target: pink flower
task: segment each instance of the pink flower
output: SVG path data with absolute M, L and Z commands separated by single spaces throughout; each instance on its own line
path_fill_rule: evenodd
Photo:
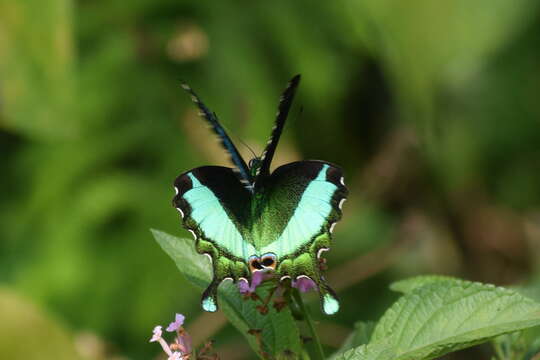
M 180 349 L 182 353 L 187 354 L 191 353 L 192 349 L 192 342 L 191 337 L 187 332 L 183 331 L 178 333 L 178 335 L 175 340 L 177 347 Z
M 249 293 L 253 293 L 260 284 L 267 279 L 272 278 L 270 272 L 265 270 L 259 270 L 253 272 L 251 278 L 251 285 L 249 285 L 248 280 L 242 279 L 238 282 L 238 286 L 240 293 L 244 294 Z
M 185 319 L 184 315 L 176 313 L 175 317 L 175 321 L 169 324 L 166 330 L 169 332 L 176 332 L 175 342 L 168 344 L 162 337 L 162 326 L 156 326 L 153 330 L 153 335 L 149 342 L 158 342 L 161 346 L 163 350 L 168 356 L 167 360 L 183 360 L 185 355 L 190 354 L 192 349 L 192 343 L 190 335 L 186 332 L 182 326 Z
M 162 326 L 155 326 L 153 330 L 153 335 L 151 339 L 150 338 L 150 342 L 154 342 L 159 341 L 160 338 L 161 340 L 162 332 Z
M 312 290 L 317 288 L 316 284 L 312 279 L 307 276 L 303 275 L 299 276 L 295 281 L 292 282 L 292 286 L 296 288 L 301 292 L 304 293 Z
M 248 293 L 250 289 L 249 282 L 245 279 L 240 279 L 237 284 L 238 288 L 240 293 L 244 294 Z
M 150 342 L 159 342 L 165 353 L 170 356 L 172 355 L 172 352 L 169 346 L 165 340 L 161 337 L 162 335 L 162 326 L 155 326 L 153 330 L 153 335 L 151 339 L 150 338 Z
M 177 331 L 183 325 L 185 318 L 185 316 L 177 313 L 175 317 L 175 321 L 170 323 L 166 330 L 166 331 L 171 332 Z
M 182 354 L 180 352 L 176 352 L 176 351 L 174 352 L 169 356 L 167 360 L 181 360 L 182 358 Z

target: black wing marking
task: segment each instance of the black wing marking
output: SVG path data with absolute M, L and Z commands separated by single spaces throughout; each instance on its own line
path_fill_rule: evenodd
M 196 93 L 192 90 L 190 86 L 185 83 L 181 83 L 182 88 L 190 94 L 193 102 L 197 105 L 201 112 L 200 114 L 210 125 L 215 133 L 219 138 L 222 145 L 229 154 L 233 163 L 235 166 L 234 170 L 242 184 L 247 188 L 252 189 L 252 180 L 247 165 L 232 141 L 224 129 L 219 122 L 216 114 L 208 109 L 200 99 Z
M 288 114 L 301 78 L 302 77 L 298 74 L 291 79 L 281 97 L 276 116 L 276 121 L 267 145 L 261 157 L 261 165 L 258 172 L 257 171 L 255 182 L 257 178 L 269 176 L 270 170 L 270 165 L 273 157 Z

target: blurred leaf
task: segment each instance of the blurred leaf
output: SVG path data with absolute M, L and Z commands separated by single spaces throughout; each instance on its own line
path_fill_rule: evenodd
M 260 349 L 255 337 L 247 333 L 251 329 L 262 330 L 262 338 L 264 351 L 276 358 L 290 352 L 299 356 L 301 352 L 301 347 L 299 331 L 289 309 L 286 308 L 278 312 L 270 305 L 268 314 L 262 316 L 256 308 L 257 303 L 251 300 L 244 300 L 234 283 L 226 282 L 219 287 L 219 303 L 225 314 L 231 322 L 247 339 L 251 346 L 259 355 Z M 175 262 L 181 273 L 192 283 L 200 289 L 204 289 L 211 280 L 212 274 L 210 261 L 204 256 L 195 252 L 193 240 L 175 237 L 160 231 L 152 230 L 152 234 L 162 248 Z M 262 287 L 257 292 L 263 299 L 268 289 Z
M 59 360 L 76 360 L 81 358 L 75 349 L 73 340 L 63 327 L 32 304 L 6 288 L 0 288 L 0 355 L 1 359 L 20 360 L 26 359 Z
M 538 340 L 536 346 L 530 346 L 533 344 L 528 344 L 525 339 L 522 332 L 513 332 L 515 333 L 506 334 L 495 338 L 492 341 L 493 348 L 498 360 L 516 360 L 529 359 L 531 356 L 525 357 L 526 353 L 530 351 L 532 356 L 538 352 Z
M 540 304 L 513 291 L 495 286 L 459 280 L 445 279 L 439 282 L 426 282 L 425 286 L 417 287 L 399 299 L 385 314 L 378 323 L 369 344 L 346 352 L 340 359 L 430 359 L 487 341 L 496 336 L 540 325 Z
M 72 2 L 68 0 L 50 0 L 46 7 L 42 7 L 40 1 L 0 1 L 0 66 L 2 104 L 0 108 L 0 125 L 33 137 L 45 139 L 54 139 L 72 137 L 77 134 L 80 124 L 74 112 L 75 107 L 74 60 L 72 29 Z
M 383 1 L 369 0 L 348 3 L 350 11 L 346 15 L 355 18 L 359 17 L 361 21 L 353 21 L 357 34 L 383 62 L 390 79 L 395 89 L 397 100 L 407 119 L 417 123 L 423 139 L 430 145 L 435 147 L 437 115 L 434 107 L 439 87 L 458 88 L 469 86 L 469 82 L 493 54 L 513 39 L 517 33 L 531 23 L 538 3 L 532 0 L 519 0 L 511 2 L 504 0 L 480 0 L 472 2 L 465 0 L 442 2 L 423 0 L 402 1 L 396 0 Z

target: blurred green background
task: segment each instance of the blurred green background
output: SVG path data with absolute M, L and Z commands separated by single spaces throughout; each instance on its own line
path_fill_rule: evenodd
M 205 164 L 227 164 L 226 157 L 179 85 L 180 78 L 188 82 L 217 114 L 233 136 L 260 152 L 272 127 L 279 95 L 291 75 L 302 73 L 303 79 L 273 166 L 304 158 L 331 160 L 344 168 L 350 195 L 330 253 L 328 277 L 342 298 L 342 310 L 335 318 L 321 315 L 316 301 L 312 302 L 328 352 L 342 341 L 358 319 L 376 320 L 396 297 L 387 288 L 389 282 L 419 273 L 440 273 L 504 285 L 524 283 L 536 277 L 540 261 L 540 2 L 533 0 L 418 0 L 276 1 L 99 0 L 0 0 L 0 157 L 2 165 L 0 215 L 0 359 L 158 359 L 159 346 L 148 343 L 154 324 L 168 324 L 176 311 L 187 315 L 187 325 L 197 343 L 212 337 L 223 359 L 249 359 L 254 357 L 243 340 L 219 315 L 202 314 L 198 293 L 177 272 L 174 265 L 153 240 L 149 228 L 157 228 L 179 236 L 188 236 L 171 204 L 173 179 L 181 172 Z M 486 347 L 460 353 L 452 358 L 473 359 L 489 358 Z M 238 144 L 247 158 L 250 152 Z

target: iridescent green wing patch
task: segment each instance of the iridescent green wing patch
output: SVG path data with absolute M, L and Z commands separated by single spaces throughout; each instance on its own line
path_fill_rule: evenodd
M 343 183 L 341 170 L 334 165 L 320 161 L 300 161 L 282 166 L 275 170 L 265 182 L 260 223 L 258 225 L 259 229 L 255 244 L 260 253 L 274 253 L 281 259 L 297 255 L 306 249 L 312 241 L 320 235 L 326 233 L 330 235 L 336 222 L 341 218 L 341 206 L 345 198 L 347 191 Z

